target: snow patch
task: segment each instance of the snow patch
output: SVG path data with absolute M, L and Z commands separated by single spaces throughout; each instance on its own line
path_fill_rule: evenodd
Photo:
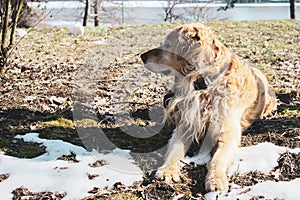
M 107 43 L 105 40 L 100 40 L 92 42 L 97 45 L 103 45 Z M 103 100 L 102 98 L 100 99 L 98 100 L 100 100 L 104 101 Z M 105 102 L 105 99 L 104 100 Z
M 206 194 L 205 197 L 206 200 L 216 200 L 214 199 L 223 200 L 230 200 L 235 199 L 244 200 L 248 200 L 256 196 L 263 196 L 265 200 L 266 199 L 278 199 L 299 200 L 300 198 L 300 193 L 298 192 L 300 187 L 300 178 L 298 178 L 288 182 L 284 181 L 279 182 L 267 181 L 259 183 L 253 186 L 247 187 L 242 187 L 238 186 L 237 188 L 233 188 L 230 193 L 211 192 Z
M 27 142 L 37 142 L 46 147 L 46 153 L 38 157 L 31 159 L 22 159 L 0 154 L 0 174 L 5 173 L 9 173 L 9 178 L 0 183 L 0 199 L 12 199 L 11 193 L 15 188 L 23 186 L 34 192 L 44 191 L 48 191 L 60 193 L 64 192 L 68 193 L 65 199 L 78 199 L 90 195 L 86 193 L 95 187 L 102 188 L 106 187 L 111 188 L 117 182 L 121 182 L 126 185 L 132 185 L 134 181 L 142 180 L 142 172 L 133 162 L 128 151 L 119 149 L 115 149 L 112 153 L 106 154 L 102 154 L 95 152 L 87 152 L 84 148 L 59 140 L 50 140 L 38 138 L 39 133 L 30 133 L 22 136 L 19 135 L 15 137 L 21 139 Z M 72 151 L 80 162 L 74 163 L 56 159 L 64 155 L 70 155 Z M 107 165 L 95 168 L 88 166 L 98 160 L 105 160 Z M 97 174 L 99 176 L 91 180 L 88 178 L 88 174 Z
M 29 133 L 25 135 L 18 135 L 14 137 L 17 139 L 22 139 L 26 142 L 30 142 L 39 143 L 44 146 L 46 147 L 46 153 L 42 155 L 32 159 L 30 160 L 40 161 L 44 161 L 55 160 L 63 155 L 68 155 L 72 152 L 77 155 L 90 155 L 91 153 L 87 151 L 82 147 L 74 145 L 70 143 L 65 142 L 61 140 L 54 140 L 42 139 L 38 137 L 40 133 Z
M 267 143 L 260 143 L 256 145 L 245 147 L 240 148 L 235 159 L 234 163 L 231 167 L 229 171 L 229 175 L 232 175 L 234 173 L 241 173 L 239 174 L 245 173 L 251 171 L 258 171 L 266 173 L 270 172 L 274 167 L 278 165 L 277 161 L 280 155 L 287 151 L 289 151 L 292 153 L 296 153 L 300 152 L 300 149 L 291 149 L 284 147 L 277 146 L 271 143 L 265 142 Z
M 235 173 L 243 174 L 252 171 L 259 171 L 265 173 L 270 172 L 274 167 L 278 165 L 277 161 L 281 154 L 287 151 L 294 153 L 299 153 L 300 149 L 298 148 L 292 149 L 284 147 L 277 146 L 271 143 L 261 143 L 253 146 L 240 148 L 238 152 L 235 160 L 229 171 L 228 175 L 230 176 Z M 242 187 L 237 185 L 231 184 L 231 191 L 228 193 L 212 192 L 205 194 L 205 199 L 209 200 L 213 200 L 217 199 L 222 200 L 230 200 L 235 199 L 246 200 L 250 199 L 255 196 L 263 196 L 267 199 L 272 199 L 276 198 L 281 199 L 286 199 L 293 200 L 300 199 L 300 194 L 298 191 L 300 187 L 300 178 L 298 178 L 288 182 L 282 181 L 278 182 L 268 181 L 262 182 L 250 187 Z
M 184 162 L 186 163 L 190 163 L 193 162 L 199 165 L 207 164 L 211 159 L 211 157 L 210 153 L 201 153 L 192 157 L 187 156 L 184 158 Z
M 285 147 L 280 147 L 268 142 L 263 143 L 259 143 L 259 144 L 247 147 L 242 147 L 238 149 L 234 162 L 229 171 L 228 175 L 230 176 L 235 173 L 241 174 L 252 171 L 259 171 L 265 173 L 269 172 L 278 164 L 277 161 L 280 155 L 287 151 L 294 153 L 300 153 L 300 148 L 292 149 Z M 190 157 L 186 156 L 183 162 L 193 162 L 199 165 L 207 164 L 211 159 L 210 153 L 203 153 Z
M 9 178 L 0 182 L 0 199 L 12 199 L 11 191 L 17 188 L 23 186 L 33 192 L 48 191 L 60 193 L 67 192 L 65 199 L 79 199 L 89 195 L 87 192 L 93 189 L 93 187 L 103 188 L 107 187 L 110 188 L 117 182 L 121 182 L 126 185 L 132 185 L 134 181 L 142 180 L 142 172 L 133 162 L 129 150 L 114 149 L 113 152 L 106 154 L 99 153 L 95 151 L 91 152 L 86 151 L 83 147 L 78 146 L 59 140 L 50 140 L 39 138 L 39 133 L 29 133 L 29 134 L 15 136 L 19 139 L 23 139 L 26 142 L 34 142 L 39 143 L 46 147 L 46 153 L 38 157 L 31 159 L 22 159 L 9 156 L 0 153 L 0 174 L 9 173 Z M 244 173 L 257 170 L 258 171 L 268 173 L 278 164 L 277 161 L 280 155 L 285 152 L 300 153 L 300 148 L 292 149 L 277 146 L 271 143 L 261 143 L 253 146 L 240 148 L 233 164 L 229 171 L 229 175 L 236 173 Z M 205 199 L 231 199 L 249 199 L 255 196 L 263 196 L 268 199 L 272 199 L 276 198 L 283 199 L 300 199 L 300 193 L 297 192 L 300 187 L 300 178 L 287 182 L 283 181 L 279 182 L 265 181 L 249 187 L 242 187 L 237 185 L 231 184 L 231 191 L 227 193 L 210 192 L 205 195 Z M 194 162 L 198 164 L 203 164 L 209 162 L 210 158 L 210 154 L 201 154 L 193 157 L 186 157 L 184 162 Z M 80 161 L 76 163 L 56 159 L 62 156 L 71 154 L 72 151 L 76 155 L 76 159 Z M 91 167 L 91 165 L 98 160 L 104 160 L 107 165 L 96 167 Z M 92 179 L 88 179 L 88 174 L 93 175 L 99 175 Z

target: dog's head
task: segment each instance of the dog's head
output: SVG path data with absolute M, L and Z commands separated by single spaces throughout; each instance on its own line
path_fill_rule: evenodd
M 228 59 L 224 58 L 228 52 L 227 48 L 218 40 L 214 36 L 213 32 L 206 26 L 200 23 L 195 23 L 193 24 L 183 25 L 175 28 L 166 36 L 162 44 L 157 48 L 152 49 L 142 54 L 141 58 L 146 68 L 151 71 L 157 73 L 161 73 L 167 75 L 176 76 L 180 78 L 187 76 L 191 72 L 196 70 L 202 72 L 201 76 L 205 76 L 211 73 L 217 73 Z

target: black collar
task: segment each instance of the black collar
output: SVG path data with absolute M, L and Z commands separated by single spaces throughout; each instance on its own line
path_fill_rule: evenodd
M 194 81 L 194 89 L 197 90 L 203 90 L 207 89 L 207 87 L 204 77 L 201 77 Z M 231 63 L 227 63 L 229 64 L 224 65 L 219 72 L 210 78 L 210 81 L 214 81 L 215 80 L 220 76 L 221 76 L 228 70 L 231 65 Z
M 196 79 L 194 82 L 194 89 L 197 90 L 203 90 L 207 89 L 207 85 L 205 81 L 204 77 L 203 77 Z M 164 96 L 163 101 L 163 105 L 165 109 L 168 105 L 170 101 L 175 95 L 176 94 L 172 91 L 168 91 Z M 212 80 L 216 80 L 217 78 L 225 73 L 231 65 L 231 63 L 227 63 L 220 71 L 220 72 L 215 75 L 210 79 Z
M 201 78 L 200 78 L 194 81 L 194 89 L 197 90 L 204 90 L 208 87 L 207 86 L 203 77 Z M 166 108 L 169 104 L 170 100 L 175 96 L 175 93 L 173 91 L 169 91 L 164 95 L 163 100 L 163 107 Z
M 197 90 L 203 90 L 207 89 L 207 86 L 203 77 L 200 78 L 194 81 L 194 89 Z
M 175 93 L 173 91 L 169 91 L 164 95 L 163 100 L 163 107 L 166 108 L 169 104 L 170 100 L 175 96 Z

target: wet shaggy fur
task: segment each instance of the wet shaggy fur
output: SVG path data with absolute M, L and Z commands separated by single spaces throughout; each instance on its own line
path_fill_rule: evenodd
M 226 172 L 231 165 L 236 151 L 240 143 L 242 131 L 248 128 L 253 121 L 269 114 L 276 106 L 276 99 L 269 87 L 267 79 L 263 73 L 256 67 L 242 60 L 234 54 L 217 39 L 209 28 L 200 23 L 194 23 L 180 26 L 172 30 L 166 37 L 162 45 L 157 48 L 152 49 L 140 56 L 145 66 L 148 70 L 156 73 L 160 73 L 171 76 L 175 76 L 175 81 L 172 90 L 174 94 L 168 101 L 165 111 L 165 118 L 168 120 L 175 120 L 176 124 L 176 128 L 169 144 L 164 164 L 158 170 L 155 176 L 168 182 L 180 180 L 180 175 L 181 161 L 184 157 L 192 142 L 204 139 L 202 150 L 211 151 L 209 150 L 214 149 L 211 161 L 207 164 L 208 170 L 205 184 L 206 190 L 211 191 L 219 190 L 223 191 L 228 189 L 228 183 Z M 201 89 L 196 89 L 194 82 L 202 78 L 206 86 Z

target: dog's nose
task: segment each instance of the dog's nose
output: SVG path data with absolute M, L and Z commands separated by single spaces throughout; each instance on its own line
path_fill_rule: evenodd
M 140 54 L 142 55 L 140 56 L 144 64 L 145 63 L 147 62 L 147 54 L 146 53 L 142 53 L 144 54 Z

